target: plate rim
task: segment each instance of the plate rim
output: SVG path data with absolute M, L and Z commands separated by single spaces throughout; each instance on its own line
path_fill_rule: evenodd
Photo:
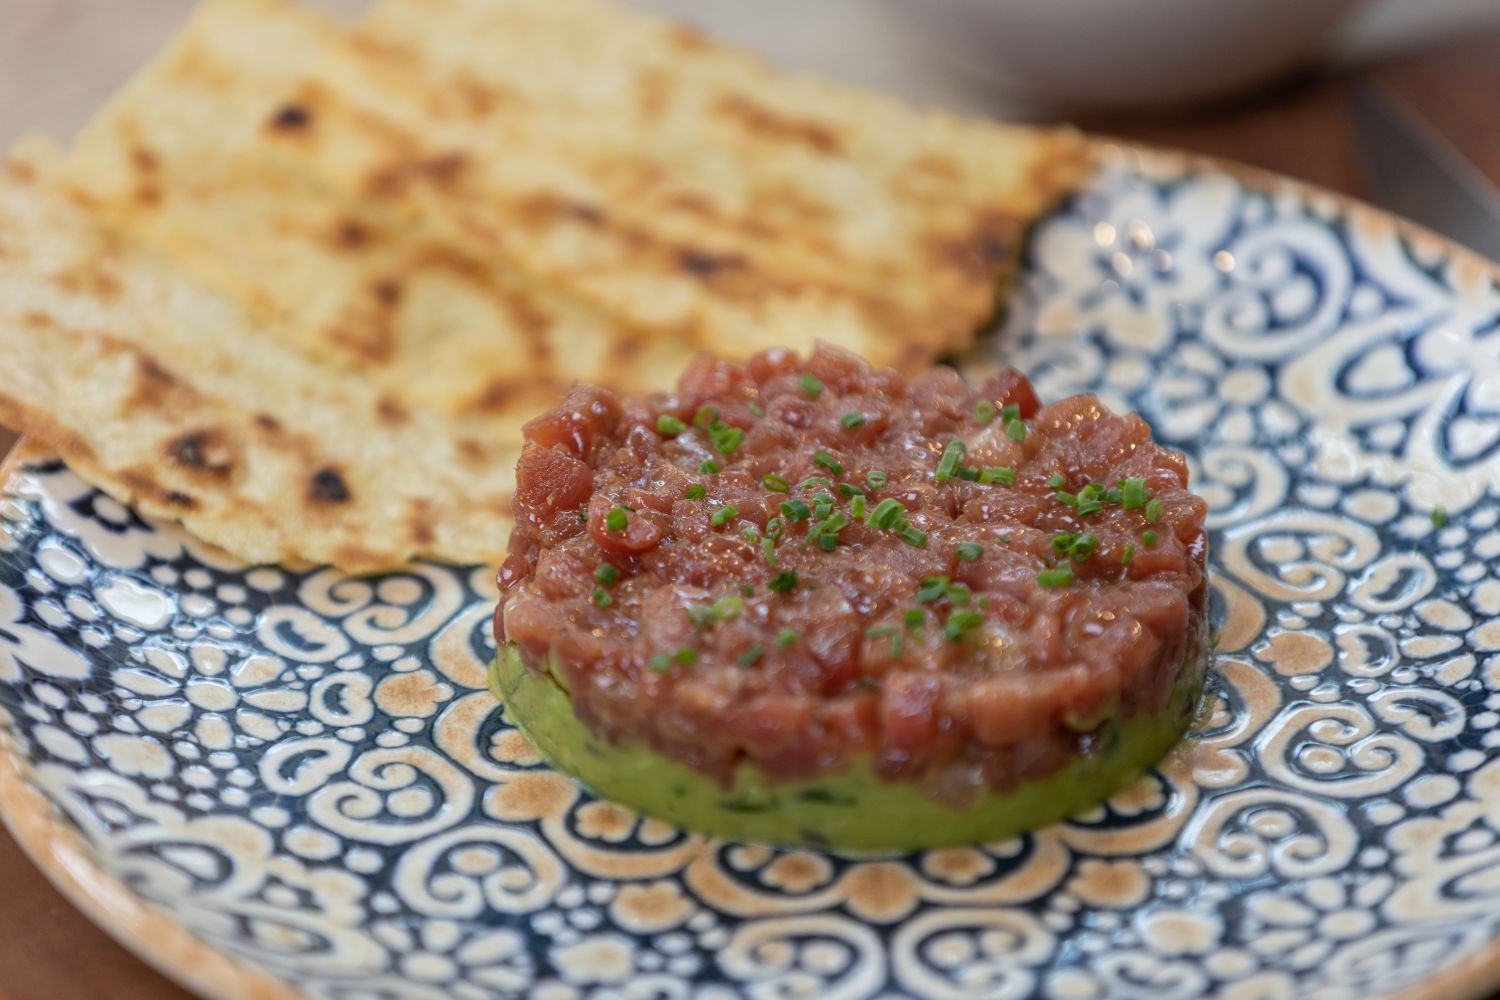
M 32 864 L 86 918 L 134 956 L 170 980 L 208 1000 L 312 1000 L 310 994 L 229 954 L 141 896 L 101 865 L 83 837 L 62 818 L 60 809 L 27 778 L 29 769 L 9 732 L 0 728 L 0 821 Z M 1365 200 L 1274 171 L 1206 154 L 1087 133 L 1077 185 L 1100 170 L 1122 166 L 1148 178 L 1203 172 L 1223 173 L 1247 190 L 1269 195 L 1290 194 L 1331 205 L 1363 233 L 1387 231 L 1425 251 L 1440 253 L 1459 270 L 1454 280 L 1487 277 L 1500 286 L 1500 261 L 1494 261 L 1444 235 Z M 1389 996 L 1387 1000 L 1486 1000 L 1500 991 L 1500 940 L 1498 936 L 1481 950 Z M 55 456 L 52 448 L 23 436 L 0 462 L 0 492 L 19 476 L 25 464 Z M 1061 197 L 1078 193 L 1075 186 Z

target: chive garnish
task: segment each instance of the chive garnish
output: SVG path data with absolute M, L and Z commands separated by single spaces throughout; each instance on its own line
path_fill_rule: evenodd
M 742 534 L 748 543 L 753 546 L 759 544 L 760 538 L 758 529 L 753 523 L 744 528 Z
M 908 524 L 898 531 L 898 537 L 904 542 L 918 548 L 924 547 L 928 537 L 926 533 Z
M 1083 561 L 1090 557 L 1097 548 L 1097 537 L 1092 533 L 1085 533 L 1077 536 L 1070 546 L 1069 557 L 1075 561 Z
M 995 418 L 997 411 L 994 405 L 990 400 L 985 399 L 981 399 L 976 402 L 974 407 L 975 417 L 978 422 L 982 424 L 987 424 Z
M 697 410 L 693 419 L 693 424 L 702 429 L 708 429 L 719 417 L 719 411 L 714 407 L 708 405 L 704 405 Z
M 1077 496 L 1068 492 L 1059 490 L 1054 494 L 1054 498 L 1059 502 L 1076 508 L 1080 504 Z
M 686 613 L 691 624 L 696 628 L 702 629 L 718 623 L 719 616 L 714 606 L 705 604 L 690 605 Z
M 1036 579 L 1039 585 L 1044 588 L 1053 589 L 1065 587 L 1071 584 L 1074 579 L 1074 573 L 1070 564 L 1064 563 L 1055 567 L 1038 572 Z
M 852 516 L 856 519 L 861 519 L 865 517 L 866 511 L 866 497 L 862 494 L 856 494 L 852 497 L 850 507 Z
M 658 417 L 656 425 L 658 432 L 668 437 L 675 437 L 687 429 L 687 425 L 680 419 L 670 414 L 663 414 Z
M 1016 474 L 1014 469 L 1010 467 L 985 467 L 980 472 L 978 481 L 983 484 L 994 484 L 1009 485 L 1013 484 Z
M 866 416 L 862 413 L 858 411 L 851 411 L 840 417 L 840 424 L 845 429 L 855 429 L 865 424 L 867 420 Z
M 722 526 L 730 520 L 738 516 L 738 509 L 732 505 L 726 505 L 714 512 L 711 517 L 711 524 L 715 526 Z
M 613 508 L 605 515 L 605 527 L 610 532 L 617 533 L 627 529 L 630 514 L 626 508 L 617 506 Z
M 967 561 L 974 561 L 979 559 L 982 555 L 984 550 L 982 546 L 976 543 L 968 542 L 958 546 L 955 554 L 960 560 Z
M 912 629 L 920 628 L 925 623 L 925 612 L 919 608 L 910 608 L 904 614 L 903 619 L 907 628 Z
M 811 476 L 797 484 L 796 490 L 806 490 L 819 488 L 828 489 L 833 487 L 833 481 L 827 477 L 821 476 Z
M 761 482 L 763 487 L 768 490 L 773 492 L 790 493 L 790 486 L 787 480 L 783 476 L 772 474 L 763 475 Z
M 764 653 L 763 647 L 755 646 L 746 650 L 737 657 L 736 661 L 738 665 L 747 667 L 752 666 L 758 662 L 762 657 Z
M 887 638 L 889 652 L 892 657 L 899 657 L 903 651 L 904 641 L 899 629 L 894 626 L 880 626 L 866 629 L 866 637 L 872 639 Z
M 665 672 L 670 669 L 671 661 L 671 657 L 664 653 L 657 653 L 649 658 L 648 665 L 651 670 L 658 672 Z
M 785 628 L 778 631 L 777 644 L 779 648 L 784 649 L 788 648 L 796 642 L 799 636 L 797 631 L 789 628 Z
M 767 522 L 765 528 L 765 534 L 768 540 L 776 539 L 780 535 L 783 524 L 782 518 L 778 516 L 773 516 Z
M 797 499 L 792 499 L 780 504 L 780 514 L 790 522 L 800 522 L 808 519 L 811 514 L 811 510 L 806 503 Z
M 935 601 L 944 595 L 949 584 L 949 578 L 945 576 L 922 578 L 916 596 L 917 602 L 925 604 Z
M 788 593 L 797 587 L 798 579 L 797 572 L 789 569 L 780 571 L 768 584 L 769 589 L 775 593 Z
M 1003 419 L 1008 422 L 1021 419 L 1019 404 L 1011 404 L 1002 408 L 1000 412 Z
M 688 499 L 703 499 L 706 495 L 706 488 L 701 484 L 696 483 L 689 486 L 685 492 L 684 496 Z
M 892 498 L 883 499 L 871 510 L 866 519 L 869 524 L 880 529 L 891 529 L 904 512 L 904 508 L 899 502 Z
M 1077 537 L 1074 533 L 1066 532 L 1059 532 L 1053 536 L 1050 542 L 1051 551 L 1060 557 L 1064 556 L 1069 552 Z
M 838 491 L 845 497 L 861 496 L 865 495 L 865 490 L 858 486 L 848 483 L 841 482 L 837 484 Z
M 828 451 L 820 450 L 814 454 L 814 463 L 835 475 L 843 474 L 844 468 Z
M 613 565 L 606 563 L 602 563 L 596 570 L 594 575 L 595 581 L 604 586 L 611 586 L 618 581 L 620 574 L 619 570 Z
M 959 479 L 967 481 L 977 481 L 980 475 L 980 469 L 972 466 L 961 466 L 956 470 L 956 475 Z
M 688 648 L 683 648 L 678 650 L 675 656 L 675 660 L 679 663 L 685 665 L 692 665 L 698 660 L 698 654 L 694 649 Z
M 1077 510 L 1080 517 L 1087 517 L 1102 512 L 1102 505 L 1099 499 L 1092 498 L 1084 499 L 1080 498 Z
M 720 598 L 713 606 L 714 612 L 719 620 L 728 620 L 738 616 L 742 612 L 744 607 L 742 598 L 733 595 Z
M 1086 483 L 1078 492 L 1079 500 L 1093 500 L 1098 501 L 1103 499 L 1105 495 L 1105 489 L 1102 484 L 1096 483 Z
M 805 373 L 801 376 L 800 383 L 801 389 L 811 397 L 816 398 L 820 395 L 824 388 L 824 383 L 815 376 L 810 373 Z
M 1145 515 L 1149 523 L 1157 523 L 1163 514 L 1163 507 L 1162 502 L 1158 499 L 1153 499 L 1146 504 L 1145 509 Z
M 1027 432 L 1024 423 L 1018 419 L 1013 419 L 1006 423 L 1005 428 L 1007 437 L 1016 442 L 1021 443 L 1025 441 L 1027 437 Z
M 720 467 L 716 461 L 712 459 L 708 459 L 701 464 L 699 470 L 702 473 L 711 475 L 716 474 L 720 471 Z
M 1056 490 L 1064 489 L 1067 485 L 1067 479 L 1062 473 L 1055 473 L 1046 481 L 1046 485 L 1051 489 Z
M 1446 526 L 1448 522 L 1448 513 L 1444 507 L 1439 506 L 1434 508 L 1430 515 L 1430 520 L 1434 528 L 1440 529 Z
M 601 586 L 597 586 L 593 589 L 592 596 L 593 601 L 599 608 L 608 608 L 612 603 L 612 596 Z
M 1121 555 L 1121 563 L 1125 566 L 1129 566 L 1133 559 L 1135 548 L 1134 543 L 1127 543 Z
M 768 567 L 773 570 L 777 568 L 777 563 L 775 555 L 775 539 L 767 537 L 761 542 L 761 546 L 764 557 Z
M 715 448 L 723 454 L 727 456 L 733 453 L 744 440 L 745 432 L 737 427 L 716 427 L 712 433 L 712 438 Z
M 940 483 L 946 482 L 953 477 L 961 462 L 967 453 L 967 447 L 960 441 L 955 440 L 949 442 L 945 447 L 935 474 L 936 481 Z
M 944 633 L 947 638 L 955 641 L 960 639 L 968 632 L 982 625 L 983 617 L 979 612 L 970 610 L 954 610 L 948 617 L 944 625 Z
M 1148 529 L 1142 533 L 1141 537 L 1144 544 L 1148 547 L 1154 547 L 1158 541 L 1158 532 Z
M 1106 504 L 1121 504 L 1122 500 L 1122 491 L 1118 488 L 1111 488 L 1105 491 L 1103 499 Z
M 765 411 L 757 402 L 751 401 L 747 407 L 748 411 L 756 418 L 763 418 L 765 415 Z
M 1146 506 L 1151 497 L 1144 478 L 1126 478 L 1120 485 L 1121 504 L 1127 509 L 1139 509 Z
M 969 587 L 959 582 L 954 582 L 947 586 L 945 594 L 950 603 L 957 605 L 967 605 L 970 601 L 972 593 Z
M 869 486 L 874 489 L 879 489 L 884 487 L 888 481 L 887 473 L 880 470 L 872 470 L 866 473 L 866 480 Z

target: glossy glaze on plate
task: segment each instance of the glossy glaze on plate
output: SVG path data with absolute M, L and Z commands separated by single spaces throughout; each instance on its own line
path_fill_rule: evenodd
M 0 704 L 6 713 L 0 808 L 29 851 L 95 918 L 150 959 L 211 994 L 355 998 L 872 996 L 1094 998 L 1464 996 L 1486 988 L 1500 951 L 1500 621 L 1500 517 L 1500 299 L 1490 267 L 1365 209 L 1292 185 L 1106 149 L 1092 186 L 1039 226 L 1003 335 L 983 349 L 1031 371 L 1048 398 L 1092 388 L 1112 407 L 1140 409 L 1161 439 L 1192 456 L 1196 486 L 1211 503 L 1220 678 L 1197 734 L 1143 782 L 1076 820 L 1006 842 L 889 858 L 850 858 L 705 841 L 590 798 L 540 763 L 485 692 L 490 574 L 437 567 L 372 581 L 345 580 L 328 571 L 245 570 L 97 494 L 55 463 L 14 470 L 0 562 Z M 1437 530 L 1428 516 L 1439 503 L 1450 520 Z

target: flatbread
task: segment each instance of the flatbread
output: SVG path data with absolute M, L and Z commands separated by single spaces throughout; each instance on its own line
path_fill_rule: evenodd
M 156 254 L 99 231 L 90 212 L 49 185 L 47 156 L 31 150 L 12 154 L 0 171 L 0 404 L 0 421 L 55 450 L 79 473 L 145 514 L 177 519 L 196 535 L 250 561 L 330 563 L 352 572 L 388 568 L 422 554 L 457 563 L 498 563 L 505 555 L 516 448 L 492 434 L 492 425 L 406 409 L 365 379 L 312 361 L 278 341 L 233 300 L 206 291 Z
M 277 113 L 299 123 L 273 135 L 290 158 L 337 188 L 405 213 L 490 259 L 498 260 L 638 327 L 683 332 L 704 347 L 736 357 L 766 346 L 805 347 L 818 338 L 910 370 L 969 342 L 988 317 L 1025 225 L 1070 183 L 1083 159 L 1083 142 L 1072 132 L 1018 128 L 913 111 L 892 100 L 819 80 L 777 72 L 751 56 L 673 23 L 592 0 L 385 0 L 324 58 Z
M 158 249 L 198 279 L 240 301 L 288 346 L 314 359 L 365 375 L 397 401 L 449 413 L 487 415 L 519 436 L 519 423 L 552 405 L 573 381 L 606 381 L 628 391 L 654 388 L 687 360 L 694 346 L 664 337 L 639 352 L 656 364 L 613 366 L 610 346 L 634 334 L 597 310 L 489 263 L 293 170 L 268 146 L 267 133 L 297 127 L 271 115 L 278 101 L 340 34 L 338 25 L 282 0 L 209 0 L 159 57 L 138 74 L 79 135 L 62 166 L 61 179 L 110 226 Z

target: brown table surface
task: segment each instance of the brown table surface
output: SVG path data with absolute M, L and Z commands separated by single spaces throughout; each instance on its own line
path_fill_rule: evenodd
M 1449 137 L 1494 180 L 1500 184 L 1500 126 L 1491 109 L 1493 96 L 1500 88 L 1500 31 L 1413 53 L 1351 73 L 1311 76 L 1287 83 L 1259 97 L 1192 113 L 1127 117 L 1082 116 L 1075 120 L 1090 131 L 1242 161 L 1361 197 L 1370 194 L 1356 151 L 1347 105 L 1351 83 L 1371 77 L 1389 85 Z M 189 995 L 123 950 L 70 906 L 33 867 L 8 835 L 0 831 L 0 1000 L 79 1000 L 110 996 L 111 1000 L 188 1000 Z M 122 76 L 129 64 L 110 64 L 106 71 Z M 10 436 L 0 428 L 0 453 L 10 446 Z

